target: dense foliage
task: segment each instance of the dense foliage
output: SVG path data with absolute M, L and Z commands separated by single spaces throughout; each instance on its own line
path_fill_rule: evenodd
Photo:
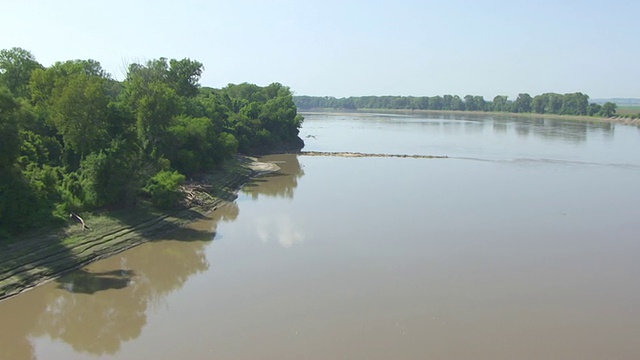
M 115 81 L 95 60 L 70 60 L 45 67 L 38 63 L 30 52 L 19 48 L 0 50 L 0 238 L 37 226 L 68 217 L 70 212 L 117 206 L 134 206 L 140 198 L 148 198 L 160 207 L 170 207 L 178 198 L 176 189 L 184 179 L 208 171 L 238 152 L 262 152 L 279 148 L 302 148 L 302 142 L 297 135 L 303 119 L 298 114 L 289 88 L 277 83 L 265 87 L 249 84 L 229 85 L 222 89 L 203 88 L 198 84 L 204 65 L 191 59 L 171 60 L 163 58 L 130 65 L 125 81 Z
M 566 94 L 547 93 L 533 97 L 526 93 L 520 94 L 514 101 L 508 100 L 508 96 L 497 96 L 491 101 L 487 101 L 481 96 L 466 95 L 463 99 L 456 95 L 450 95 L 427 97 L 399 96 L 371 96 L 342 98 L 326 97 L 296 96 L 294 100 L 299 109 L 346 109 L 350 110 L 363 109 L 447 110 L 468 111 L 501 112 L 594 116 L 611 117 L 616 113 L 616 104 L 609 102 L 602 105 L 594 103 L 589 103 L 589 96 L 578 92 Z

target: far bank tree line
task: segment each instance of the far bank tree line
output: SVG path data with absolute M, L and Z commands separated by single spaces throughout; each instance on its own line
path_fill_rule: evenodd
M 148 199 L 160 206 L 171 206 L 177 199 L 177 188 L 184 179 L 211 170 L 237 153 L 265 152 L 275 148 L 289 147 L 302 148 L 298 133 L 303 119 L 298 114 L 289 88 L 278 83 L 263 87 L 251 84 L 230 85 L 221 89 L 204 88 L 198 83 L 204 67 L 200 62 L 188 59 L 180 60 L 162 58 L 129 65 L 125 81 L 116 81 L 95 60 L 73 60 L 58 62 L 49 67 L 42 66 L 29 51 L 19 48 L 0 50 L 0 238 L 37 226 L 41 226 L 68 218 L 70 213 L 109 207 L 132 207 L 141 199 Z
M 304 96 L 295 96 L 294 101 L 299 109 L 343 109 L 347 110 L 370 109 L 434 110 L 465 111 L 497 112 L 528 113 L 589 116 L 612 117 L 616 112 L 616 104 L 609 102 L 602 105 L 594 103 L 589 103 L 589 96 L 579 92 L 565 94 L 549 93 L 533 96 L 526 93 L 521 94 L 514 100 L 509 100 L 507 96 L 495 96 L 492 101 L 487 101 L 481 96 L 466 95 L 462 98 L 456 95 L 448 95 L 428 97 L 400 96 L 368 96 L 343 98 Z

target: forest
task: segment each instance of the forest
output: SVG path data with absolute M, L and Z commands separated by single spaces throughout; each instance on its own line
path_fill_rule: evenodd
M 132 208 L 142 199 L 161 207 L 170 207 L 176 202 L 178 186 L 187 179 L 212 170 L 238 153 L 261 153 L 277 150 L 302 148 L 303 142 L 297 135 L 303 119 L 297 112 L 290 89 L 277 82 L 264 87 L 246 83 L 216 89 L 200 86 L 199 81 L 204 68 L 202 63 L 186 58 L 181 60 L 161 58 L 128 65 L 126 79 L 118 82 L 94 60 L 76 60 L 60 61 L 48 67 L 39 64 L 31 52 L 18 47 L 0 50 L 0 239 L 10 237 L 29 229 L 63 222 L 70 214 L 105 208 Z
M 616 103 L 608 102 L 602 105 L 594 103 L 589 103 L 589 95 L 578 92 L 565 94 L 549 93 L 533 96 L 526 93 L 519 94 L 515 100 L 509 100 L 507 96 L 495 96 L 492 101 L 487 101 L 481 96 L 467 95 L 462 98 L 457 95 L 448 95 L 428 97 L 400 96 L 368 96 L 341 98 L 329 97 L 295 96 L 294 101 L 298 108 L 303 110 L 318 109 L 343 109 L 347 110 L 370 109 L 434 110 L 526 113 L 589 116 L 612 117 L 616 112 Z

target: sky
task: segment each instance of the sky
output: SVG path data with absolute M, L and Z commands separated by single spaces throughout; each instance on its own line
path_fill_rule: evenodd
M 124 80 L 127 65 L 162 57 L 197 60 L 205 65 L 200 85 L 219 88 L 231 83 L 249 82 L 264 86 L 276 81 L 290 87 L 296 95 L 331 96 L 400 95 L 411 96 L 460 95 L 480 95 L 490 100 L 497 95 L 506 95 L 513 99 L 521 92 L 530 94 L 583 92 L 593 98 L 640 98 L 640 0 L 535 0 L 531 1 L 413 0 L 324 0 L 320 1 L 292 0 L 173 0 L 56 0 L 4 0 L 0 11 L 0 49 L 19 47 L 30 51 L 42 65 L 49 66 L 58 61 L 77 59 L 96 59 L 115 79 Z

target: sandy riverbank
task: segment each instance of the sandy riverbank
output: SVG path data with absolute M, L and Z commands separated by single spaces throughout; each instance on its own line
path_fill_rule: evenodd
M 66 272 L 80 268 L 92 262 L 109 257 L 128 249 L 157 238 L 191 222 L 235 199 L 240 188 L 254 177 L 280 170 L 277 165 L 269 163 L 261 163 L 247 157 L 239 157 L 236 163 L 228 165 L 205 177 L 200 181 L 186 183 L 181 190 L 185 193 L 185 201 L 175 211 L 166 213 L 141 205 L 133 211 L 114 211 L 87 215 L 83 218 L 91 230 L 83 231 L 81 225 L 74 224 L 53 233 L 45 229 L 8 245 L 0 245 L 0 300 L 15 295 L 56 278 Z

